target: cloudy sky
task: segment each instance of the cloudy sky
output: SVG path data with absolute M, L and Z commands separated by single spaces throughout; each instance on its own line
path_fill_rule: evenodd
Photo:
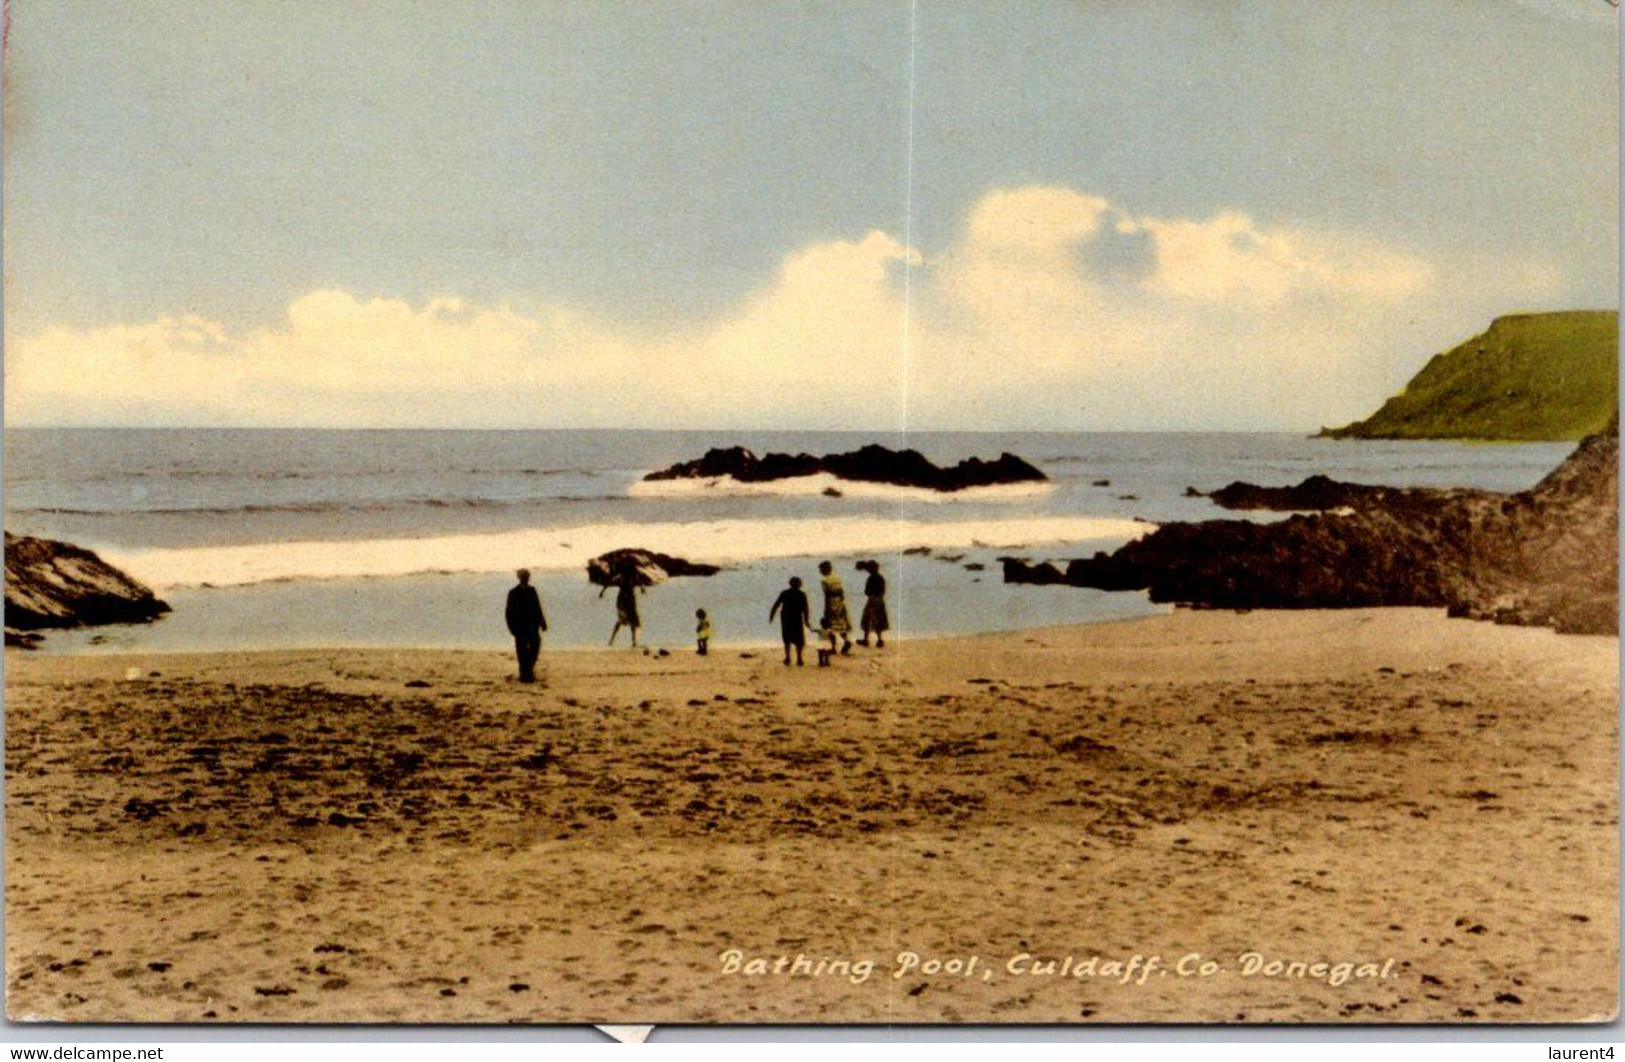
M 1617 12 L 1603 0 L 1120 3 L 1113 0 L 823 0 L 619 2 L 331 0 L 16 0 L 6 65 L 6 410 L 10 423 L 383 426 L 1190 429 L 1307 429 L 1364 415 L 1437 351 L 1514 311 L 1617 305 Z

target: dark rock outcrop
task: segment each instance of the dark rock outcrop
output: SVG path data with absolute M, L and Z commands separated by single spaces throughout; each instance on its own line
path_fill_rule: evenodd
M 1062 584 L 1068 582 L 1065 573 L 1053 563 L 1047 561 L 1036 563 L 1013 557 L 1000 557 L 1004 582 L 1033 585 L 1049 585 Z
M 992 462 L 973 457 L 950 467 L 938 466 L 916 450 L 895 450 L 872 444 L 851 452 L 825 455 L 770 453 L 761 457 L 742 447 L 710 450 L 698 460 L 676 464 L 643 477 L 649 481 L 726 477 L 751 484 L 827 473 L 844 480 L 912 487 L 948 492 L 974 487 L 1048 480 L 1044 473 L 1018 456 L 1005 452 Z
M 26 644 L 30 638 L 21 632 L 53 628 L 68 628 L 94 625 L 148 622 L 169 611 L 169 605 L 156 598 L 150 589 L 103 561 L 94 553 L 65 542 L 5 533 L 5 622 L 8 644 Z
M 1191 487 L 1186 496 L 1204 496 L 1220 507 L 1233 510 L 1314 511 L 1361 507 L 1367 504 L 1380 504 L 1408 493 L 1405 489 L 1345 482 L 1314 474 L 1295 486 L 1269 487 L 1238 481 L 1211 492 L 1203 492 Z
M 1618 633 L 1618 433 L 1617 420 L 1606 431 L 1587 438 L 1565 462 L 1529 491 L 1508 495 L 1485 491 L 1408 489 L 1366 495 L 1350 515 L 1315 514 L 1267 524 L 1230 520 L 1170 524 L 1113 552 L 1071 562 L 1062 576 L 1071 585 L 1113 590 L 1148 590 L 1153 600 L 1229 608 L 1415 606 L 1448 608 L 1453 615 L 1545 626 L 1572 633 Z M 1006 581 L 1023 582 L 1029 572 L 1007 562 Z M 1035 581 L 1048 581 L 1048 573 L 1039 569 Z
M 653 585 L 664 581 L 670 577 L 688 577 L 716 575 L 721 570 L 720 566 L 694 562 L 649 550 L 634 548 L 624 548 L 611 551 L 589 561 L 586 566 L 589 580 L 593 585 L 608 586 L 622 566 L 629 562 L 636 568 L 640 585 Z

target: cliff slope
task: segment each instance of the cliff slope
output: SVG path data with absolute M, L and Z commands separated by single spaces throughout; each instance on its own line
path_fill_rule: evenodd
M 1487 331 L 1430 360 L 1405 388 L 1367 419 L 1320 433 L 1335 438 L 1534 440 L 1572 440 L 1603 430 L 1618 405 L 1618 314 L 1614 311 L 1574 311 L 1498 317 Z

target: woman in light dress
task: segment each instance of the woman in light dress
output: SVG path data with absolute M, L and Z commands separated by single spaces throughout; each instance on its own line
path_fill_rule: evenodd
M 845 600 L 844 587 L 840 579 L 834 572 L 832 563 L 826 560 L 819 565 L 824 601 L 824 611 L 821 626 L 829 641 L 829 652 L 833 655 L 837 647 L 837 638 L 841 644 L 839 652 L 843 655 L 850 655 L 852 643 L 850 637 L 852 626 Z

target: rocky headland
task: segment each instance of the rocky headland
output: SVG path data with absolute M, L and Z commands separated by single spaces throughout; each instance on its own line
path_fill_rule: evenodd
M 1007 451 L 991 462 L 973 457 L 944 468 L 913 449 L 893 450 L 873 443 L 851 452 L 825 455 L 770 453 L 760 457 L 744 447 L 714 448 L 697 460 L 675 464 L 645 476 L 645 481 L 728 478 L 744 483 L 760 483 L 826 474 L 842 480 L 951 492 L 977 487 L 1048 481 L 1044 473 L 1027 461 Z
M 1402 390 L 1367 419 L 1320 432 L 1330 438 L 1401 439 L 1575 440 L 1605 429 L 1618 404 L 1618 313 L 1614 311 L 1565 311 L 1496 317 L 1487 330 L 1430 359 Z
M 147 587 L 101 559 L 95 553 L 62 541 L 5 533 L 5 640 L 8 645 L 30 646 L 38 642 L 36 631 L 97 625 L 148 622 L 171 610 Z
M 1585 439 L 1570 457 L 1532 489 L 1513 494 L 1474 490 L 1393 489 L 1340 483 L 1319 476 L 1291 488 L 1265 488 L 1235 483 L 1212 496 L 1232 508 L 1332 509 L 1272 523 L 1226 520 L 1168 524 L 1115 552 L 1072 561 L 1064 567 L 1004 559 L 1005 582 L 1060 583 L 1111 590 L 1147 590 L 1154 601 L 1224 608 L 1339 608 L 1381 606 L 1445 607 L 1454 615 L 1581 633 L 1618 633 L 1618 418 L 1606 430 Z

